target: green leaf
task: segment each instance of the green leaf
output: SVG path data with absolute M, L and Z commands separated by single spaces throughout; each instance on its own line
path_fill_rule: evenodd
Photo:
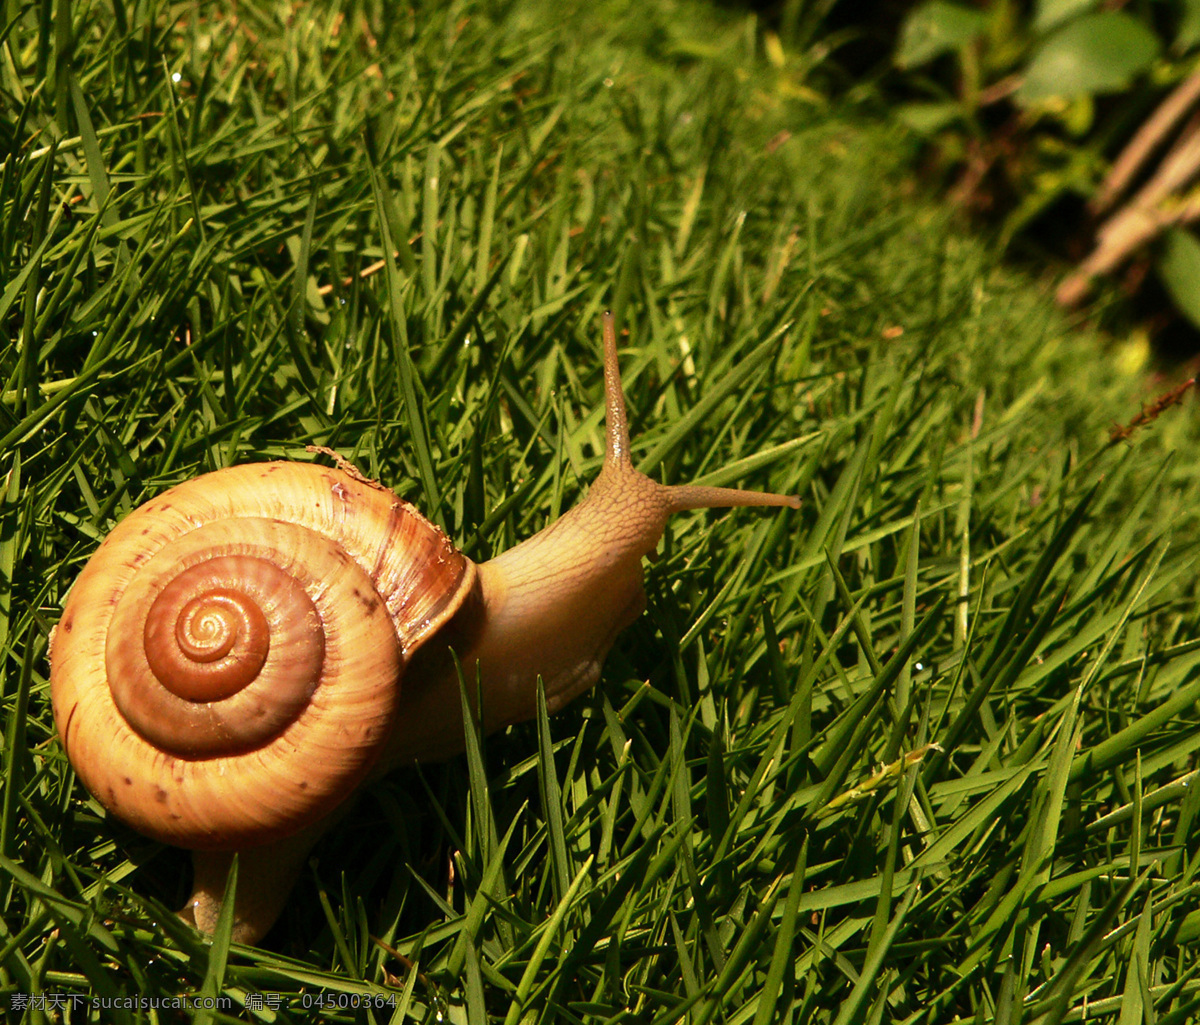
M 1123 12 L 1113 11 L 1086 16 L 1072 22 L 1051 36 L 1034 55 L 1018 93 L 1022 101 L 1031 102 L 1057 96 L 1072 97 L 1080 95 L 1118 91 L 1126 88 L 1134 77 L 1150 67 L 1159 52 L 1159 41 L 1153 32 L 1138 20 Z
M 800 899 L 803 894 L 807 859 L 808 845 L 807 838 L 800 848 L 790 883 L 781 923 L 775 935 L 770 968 L 759 996 L 759 1001 L 753 1025 L 764 1025 L 773 1020 L 779 1020 L 777 1001 L 785 973 L 791 962 L 792 948 L 796 930 L 796 922 Z
M 238 872 L 238 856 L 235 852 L 231 862 L 209 954 L 207 970 L 200 991 L 200 995 L 214 1002 L 223 989 L 234 922 Z M 214 1021 L 216 1017 L 204 1011 L 195 1020 L 202 1023 Z
M 1200 43 L 1200 0 L 1181 0 L 1182 9 L 1178 29 L 1173 48 L 1180 53 L 1185 53 Z
M 556 893 L 565 893 L 569 886 L 569 862 L 562 813 L 562 795 L 553 758 L 554 747 L 549 725 L 544 687 L 539 676 L 537 695 L 537 716 L 539 747 L 538 756 L 538 779 L 544 814 L 546 818 L 551 860 L 555 873 Z
M 1158 272 L 1177 309 L 1185 315 L 1193 324 L 1200 326 L 1200 241 L 1190 232 L 1181 228 L 1173 228 L 1166 233 L 1165 244 L 1158 263 Z
M 1035 31 L 1044 32 L 1061 23 L 1083 12 L 1098 7 L 1098 0 L 1040 0 L 1037 4 L 1033 24 Z
M 907 68 L 923 64 L 948 51 L 962 48 L 985 31 L 987 19 L 984 14 L 944 0 L 930 0 L 911 12 L 903 26 L 894 60 L 898 66 Z
M 961 112 L 961 106 L 955 102 L 938 102 L 934 103 L 913 103 L 900 106 L 897 111 L 900 120 L 911 129 L 923 135 L 933 135 L 957 119 Z
M 514 998 L 511 1003 L 505 1021 L 505 1025 L 515 1025 L 521 1018 L 521 1013 L 531 996 L 538 973 L 554 941 L 556 935 L 575 899 L 576 895 L 587 879 L 595 856 L 589 855 L 543 928 L 537 944 L 525 967 Z

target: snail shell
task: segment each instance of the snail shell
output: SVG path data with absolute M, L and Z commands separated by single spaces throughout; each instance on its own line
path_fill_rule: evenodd
M 396 723 L 402 674 L 414 651 L 458 609 L 475 581 L 475 566 L 415 509 L 388 491 L 331 468 L 277 461 L 229 468 L 183 483 L 131 514 L 110 534 L 76 582 L 53 640 L 51 682 L 55 718 L 68 755 L 88 790 L 115 815 L 146 835 L 185 848 L 229 850 L 266 843 L 309 826 L 350 793 L 370 770 Z

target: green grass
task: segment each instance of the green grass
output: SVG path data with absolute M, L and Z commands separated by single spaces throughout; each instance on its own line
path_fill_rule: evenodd
M 1108 425 L 1136 414 L 1140 392 L 1109 370 L 1094 340 L 1071 332 L 1037 287 L 1010 274 L 905 185 L 902 135 L 792 98 L 756 55 L 753 26 L 687 3 L 589 5 L 563 24 L 538 3 L 471 2 L 405 9 L 373 2 L 234 6 L 107 2 L 24 6 L 9 0 L 0 32 L 0 470 L 0 692 L 5 722 L 0 820 L 0 1000 L 16 993 L 231 997 L 208 1021 L 305 1021 L 317 996 L 395 998 L 392 1008 L 322 1012 L 336 1021 L 937 1022 L 1187 1022 L 1199 1014 L 1196 812 L 1200 809 L 1200 643 L 1196 636 L 1196 431 L 1178 409 L 1122 445 L 1106 446 Z M 741 483 L 802 494 L 802 510 L 677 516 L 647 572 L 648 612 L 618 641 L 599 686 L 560 715 L 488 738 L 464 758 L 387 777 L 317 849 L 290 907 L 260 950 L 201 939 L 170 916 L 186 895 L 187 860 L 113 821 L 77 784 L 53 732 L 45 644 L 71 582 L 108 528 L 139 503 L 203 470 L 330 445 L 417 504 L 478 561 L 533 533 L 575 502 L 601 460 L 599 312 L 610 304 L 629 331 L 622 349 L 637 463 L 669 482 Z M 176 1012 L 89 1008 L 70 1021 L 171 1021 Z M 279 994 L 280 1008 L 247 1009 L 255 993 Z

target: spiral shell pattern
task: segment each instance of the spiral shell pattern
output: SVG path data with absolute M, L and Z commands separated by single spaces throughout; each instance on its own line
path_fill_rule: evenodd
M 51 684 L 56 722 L 69 758 L 87 788 L 104 806 L 142 833 L 191 849 L 235 849 L 261 844 L 295 832 L 329 813 L 366 775 L 402 712 L 400 677 L 414 650 L 457 610 L 474 582 L 475 568 L 440 531 L 392 493 L 336 470 L 307 464 L 267 463 L 226 469 L 188 481 L 130 514 L 107 538 L 73 587 L 51 648 Z

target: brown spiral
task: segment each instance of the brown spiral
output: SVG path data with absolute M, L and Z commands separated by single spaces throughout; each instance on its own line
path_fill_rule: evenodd
M 182 485 L 131 514 L 108 538 L 73 587 L 51 650 L 52 695 L 60 734 L 76 772 L 101 803 L 142 832 L 183 847 L 231 849 L 259 844 L 296 831 L 328 813 L 367 773 L 396 721 L 403 667 L 412 651 L 458 607 L 475 571 L 439 531 L 390 493 L 320 466 L 272 463 L 222 470 Z
M 195 702 L 221 700 L 238 692 L 258 675 L 270 650 L 271 628 L 257 600 L 232 585 L 210 579 L 232 573 L 232 560 L 213 560 L 189 572 L 202 578 L 201 594 L 191 596 L 193 586 L 187 575 L 181 575 L 157 598 L 144 627 L 144 647 L 150 668 L 167 689 L 179 697 Z
M 131 728 L 161 751 L 187 758 L 238 754 L 264 744 L 300 717 L 327 668 L 326 631 L 333 628 L 343 637 L 347 628 L 337 619 L 343 608 L 357 615 L 360 606 L 341 589 L 327 586 L 327 578 L 349 572 L 336 545 L 303 529 L 271 521 L 243 518 L 203 526 L 161 550 L 123 594 L 109 630 L 105 662 L 111 696 Z M 371 645 L 384 647 L 378 660 L 354 668 L 371 680 L 400 672 L 394 632 L 386 616 L 364 617 L 359 629 L 379 631 Z M 365 573 L 354 564 L 353 587 L 374 589 Z M 308 592 L 320 589 L 321 609 Z M 331 660 L 346 657 L 335 650 L 328 653 Z M 141 634 L 142 644 L 129 642 Z

